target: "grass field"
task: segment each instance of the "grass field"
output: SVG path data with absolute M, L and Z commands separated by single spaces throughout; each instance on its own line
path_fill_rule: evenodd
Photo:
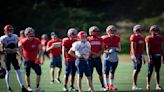
M 126 91 L 130 92 L 131 90 L 131 80 L 132 68 L 132 64 L 129 60 L 129 55 L 120 55 L 120 61 L 118 67 L 116 71 L 115 78 L 115 83 L 114 83 L 118 88 L 118 92 L 126 92 Z M 41 88 L 45 90 L 45 92 L 53 92 L 62 91 L 63 86 L 62 82 L 61 84 L 54 83 L 56 84 L 50 84 L 50 80 L 49 71 L 50 70 L 49 66 L 49 62 L 48 61 L 43 64 L 45 65 L 42 65 L 42 69 L 41 84 Z M 143 90 L 137 92 L 145 92 L 146 90 L 146 81 L 145 81 L 147 70 L 147 64 L 145 64 L 144 66 L 143 64 L 141 71 L 139 75 L 138 84 L 139 86 L 143 88 Z M 19 86 L 19 85 L 16 78 L 15 72 L 12 68 L 11 75 L 11 86 L 14 91 L 15 92 L 21 92 Z M 94 73 L 93 80 L 93 84 L 96 91 L 100 91 L 100 83 L 98 79 L 97 73 L 95 71 Z M 6 87 L 5 81 L 6 80 L 2 79 L 0 81 L 0 92 L 7 92 Z M 162 65 L 161 68 L 161 86 L 164 87 L 164 65 Z M 32 88 L 35 88 L 35 76 L 34 71 L 32 71 L 31 76 L 31 84 Z M 85 92 L 86 91 L 88 90 L 88 86 L 86 84 L 86 79 L 84 76 L 82 86 Z M 152 89 L 155 89 L 155 82 L 153 77 L 155 76 L 153 74 L 151 82 L 152 92 L 157 92 Z M 24 80 L 24 70 L 22 65 L 21 70 L 23 78 Z M 64 66 L 63 69 L 61 79 L 63 82 Z M 77 89 L 76 83 L 75 81 L 75 86 Z M 161 92 L 164 92 L 164 91 L 160 91 Z M 126 61 L 128 62 L 125 62 Z

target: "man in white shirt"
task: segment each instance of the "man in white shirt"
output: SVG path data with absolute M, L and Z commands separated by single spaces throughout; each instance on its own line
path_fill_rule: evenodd
M 69 54 L 75 57 L 76 57 L 76 61 L 75 64 L 77 68 L 78 74 L 78 82 L 77 80 L 78 87 L 78 91 L 81 92 L 82 92 L 81 79 L 82 81 L 83 74 L 84 72 L 87 78 L 89 87 L 91 90 L 91 92 L 94 92 L 93 86 L 91 80 L 91 72 L 88 61 L 89 55 L 90 55 L 91 47 L 90 43 L 87 40 L 87 33 L 83 31 L 82 31 L 78 33 L 78 41 L 74 42 L 72 45 L 71 49 L 69 50 Z

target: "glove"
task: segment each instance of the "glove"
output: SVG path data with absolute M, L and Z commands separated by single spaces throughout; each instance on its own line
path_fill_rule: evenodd
M 109 49 L 108 52 L 110 54 L 114 52 L 114 50 L 113 49 Z
M 131 59 L 134 60 L 137 64 L 137 60 L 134 54 L 133 56 L 132 54 Z

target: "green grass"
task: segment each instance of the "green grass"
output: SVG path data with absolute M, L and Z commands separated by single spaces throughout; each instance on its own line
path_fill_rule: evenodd
M 114 84 L 118 87 L 118 91 L 120 92 L 120 91 L 124 92 L 127 91 L 131 91 L 131 80 L 132 68 L 132 64 L 129 60 L 129 62 L 119 62 L 118 68 L 117 68 L 115 76 L 115 82 Z M 49 62 L 45 62 L 43 66 L 42 65 L 42 70 L 41 85 L 40 83 L 41 87 L 46 91 L 44 92 L 51 92 L 62 91 L 63 85 L 64 84 L 58 84 L 56 83 L 52 85 L 50 83 L 50 78 L 49 73 L 50 69 L 49 66 Z M 146 81 L 145 81 L 147 70 L 147 64 L 145 64 L 144 66 L 143 64 L 141 71 L 139 75 L 138 84 L 139 85 L 143 88 L 143 91 L 138 91 L 140 92 L 144 92 L 146 91 L 145 86 L 146 88 Z M 16 78 L 15 72 L 12 68 L 11 73 L 11 85 L 12 89 L 16 92 L 20 92 L 20 88 Z M 97 73 L 95 72 L 94 71 L 93 84 L 96 91 L 100 91 L 100 83 L 98 79 Z M 0 82 L 0 92 L 5 92 L 7 91 L 6 88 L 5 80 L 3 79 L 1 79 Z M 161 68 L 161 86 L 164 87 L 164 65 L 162 65 Z M 35 88 L 35 75 L 34 71 L 32 71 L 31 76 L 31 84 L 32 88 Z M 84 76 L 82 86 L 85 92 L 86 90 L 87 92 L 88 86 L 86 82 L 86 79 Z M 152 89 L 155 89 L 155 85 L 154 74 L 152 77 L 151 83 Z M 129 55 L 120 55 L 120 58 L 129 58 Z M 24 70 L 22 65 L 21 70 L 23 78 L 24 80 Z M 62 71 L 61 81 L 62 80 L 63 82 L 63 77 L 64 71 Z M 77 89 L 76 83 L 75 81 L 75 86 Z M 153 91 L 151 92 L 156 92 L 154 91 Z M 64 67 L 63 68 L 64 70 Z

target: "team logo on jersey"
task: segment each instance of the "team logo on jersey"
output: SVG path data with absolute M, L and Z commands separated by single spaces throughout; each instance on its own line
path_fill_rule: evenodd
M 138 40 L 140 41 L 137 43 L 142 44 L 145 42 L 143 40 Z
M 35 48 L 37 46 L 35 45 L 31 45 L 31 48 Z
M 90 44 L 93 45 L 101 45 L 100 41 L 91 41 Z

